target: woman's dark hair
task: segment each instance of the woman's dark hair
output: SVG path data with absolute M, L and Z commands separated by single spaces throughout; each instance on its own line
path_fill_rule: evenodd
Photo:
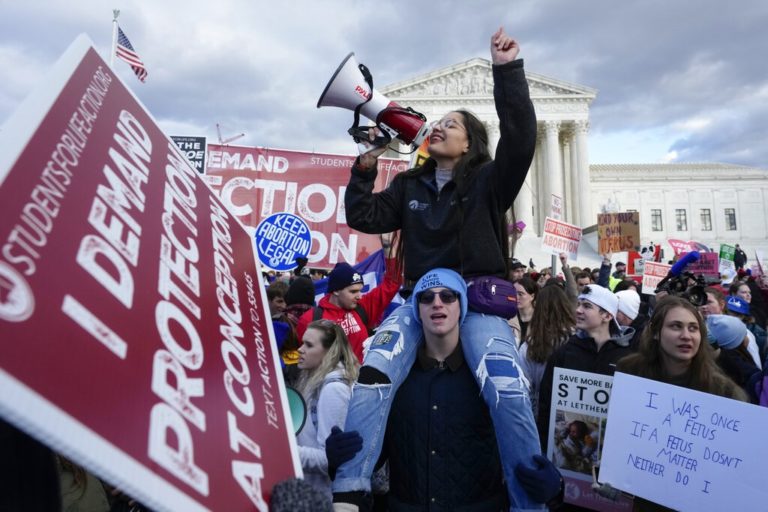
M 631 288 L 635 290 L 635 291 L 639 293 L 639 286 L 637 282 L 630 279 L 626 279 L 619 282 L 614 288 L 613 292 L 616 293 L 622 291 L 627 290 Z
M 471 112 L 462 109 L 454 111 L 460 115 L 468 138 L 468 151 L 461 157 L 452 170 L 452 179 L 456 185 L 458 197 L 464 197 L 467 192 L 471 178 L 472 170 L 492 160 L 488 146 L 488 134 L 484 124 Z M 509 260 L 510 252 L 509 248 L 507 226 L 509 222 L 505 212 L 499 212 L 499 218 L 498 235 L 505 263 Z M 398 175 L 396 179 L 404 179 L 417 177 L 429 172 L 433 172 L 437 166 L 436 161 L 430 157 L 421 165 Z M 405 235 L 400 230 L 393 241 L 392 246 L 397 248 L 395 257 L 400 264 L 400 268 L 404 268 L 403 240 Z
M 466 130 L 468 141 L 468 150 L 459 160 L 453 169 L 452 179 L 457 184 L 457 189 L 461 195 L 466 193 L 467 180 L 472 170 L 491 160 L 488 144 L 488 135 L 484 124 L 472 113 L 466 110 L 455 110 L 462 117 L 462 124 Z M 412 177 L 436 170 L 436 161 L 430 157 L 420 166 L 406 172 L 404 177 Z
M 537 282 L 530 278 L 530 277 L 526 275 L 514 283 L 522 286 L 527 293 L 533 296 L 534 303 L 536 303 L 537 298 L 540 291 L 540 287 Z
M 729 288 L 728 293 L 730 296 L 737 296 L 739 288 L 742 286 L 747 286 L 749 289 L 749 285 L 746 283 L 738 281 L 736 281 L 731 284 Z
M 558 286 L 546 286 L 535 295 L 536 304 L 532 318 L 528 327 L 525 341 L 528 345 L 526 357 L 531 361 L 544 363 L 560 345 L 566 342 L 573 332 L 575 325 L 575 316 L 572 304 L 565 292 Z
M 546 281 L 543 288 L 551 287 L 552 286 L 556 286 L 564 290 L 565 290 L 565 282 L 558 277 L 552 277 Z
M 746 401 L 747 396 L 732 380 L 725 375 L 715 362 L 713 350 L 707 340 L 706 324 L 697 309 L 686 299 L 676 296 L 666 296 L 659 301 L 649 322 L 642 334 L 638 351 L 621 359 L 616 370 L 661 382 L 669 382 L 670 376 L 665 375 L 660 338 L 666 316 L 673 309 L 682 308 L 693 314 L 698 323 L 701 338 L 699 349 L 690 364 L 687 387 L 691 389 L 726 397 Z
M 720 303 L 722 309 L 725 309 L 725 296 L 722 291 L 718 288 L 714 287 L 705 287 L 703 292 L 707 293 L 712 294 L 715 299 Z

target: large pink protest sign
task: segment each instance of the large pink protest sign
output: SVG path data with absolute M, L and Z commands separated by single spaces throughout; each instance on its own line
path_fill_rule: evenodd
M 61 59 L 43 87 L 27 100 L 0 135 L 0 372 L 0 415 L 156 510 L 265 510 L 273 485 L 302 472 L 284 406 L 285 391 L 271 337 L 271 325 L 252 239 L 160 129 L 145 109 L 103 61 L 82 35 Z
M 695 275 L 702 275 L 711 277 L 716 279 L 720 277 L 719 262 L 719 257 L 718 253 L 708 252 L 701 252 L 697 261 L 688 265 L 684 270 L 692 273 Z M 689 253 L 683 253 L 681 257 L 682 257 Z

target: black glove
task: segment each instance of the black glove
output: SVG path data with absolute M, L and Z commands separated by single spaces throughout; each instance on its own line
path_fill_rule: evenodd
M 339 466 L 353 458 L 362 448 L 363 439 L 357 431 L 344 432 L 338 427 L 334 426 L 330 434 L 326 440 L 325 450 L 328 463 L 328 473 L 332 481 L 335 477 L 335 473 Z
M 561 492 L 562 478 L 558 470 L 551 461 L 541 455 L 533 455 L 534 467 L 528 467 L 520 463 L 514 468 L 515 475 L 523 488 L 533 500 L 542 503 L 546 503 L 556 497 Z

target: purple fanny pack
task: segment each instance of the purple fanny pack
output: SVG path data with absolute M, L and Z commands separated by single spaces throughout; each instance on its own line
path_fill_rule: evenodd
M 474 311 L 485 314 L 495 315 L 507 319 L 516 316 L 518 311 L 516 289 L 512 283 L 502 278 L 494 276 L 481 276 L 472 278 L 467 281 L 467 296 L 469 308 Z

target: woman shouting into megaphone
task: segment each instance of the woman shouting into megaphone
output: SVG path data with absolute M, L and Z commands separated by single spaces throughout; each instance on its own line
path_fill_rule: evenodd
M 450 111 L 432 126 L 428 149 L 430 156 L 424 164 L 397 176 L 385 191 L 372 193 L 377 173 L 377 159 L 386 148 L 375 148 L 361 155 L 354 165 L 345 196 L 346 215 L 349 226 L 366 233 L 386 233 L 400 230 L 396 253 L 408 282 L 414 283 L 428 271 L 438 267 L 452 269 L 464 277 L 470 290 L 480 280 L 503 284 L 509 254 L 506 213 L 511 208 L 527 174 L 534 153 L 537 127 L 522 60 L 516 60 L 520 45 L 500 28 L 491 38 L 493 89 L 500 136 L 494 160 L 489 153 L 487 128 L 476 116 L 465 110 Z M 473 371 L 495 426 L 511 508 L 515 510 L 542 509 L 542 504 L 532 499 L 514 475 L 517 465 L 531 466 L 534 455 L 540 454 L 540 445 L 528 394 L 528 382 L 522 372 L 514 336 L 504 317 L 514 316 L 516 307 L 513 295 L 507 304 L 491 304 L 490 310 L 475 302 L 469 291 L 470 310 L 459 332 L 466 362 Z M 363 449 L 339 468 L 334 484 L 335 494 L 370 490 L 370 476 L 380 452 L 390 406 L 398 388 L 413 365 L 423 336 L 419 325 L 409 321 L 414 303 L 408 301 L 383 322 L 373 337 L 352 396 L 345 430 L 356 430 L 363 436 Z

